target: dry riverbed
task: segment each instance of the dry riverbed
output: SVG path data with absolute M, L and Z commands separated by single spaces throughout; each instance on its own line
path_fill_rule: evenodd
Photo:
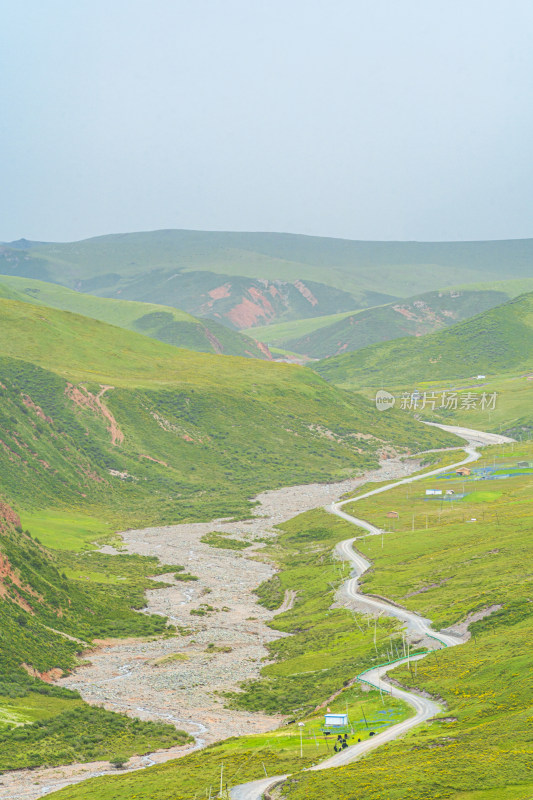
M 171 573 L 157 578 L 165 584 L 161 589 L 148 591 L 145 612 L 166 615 L 173 624 L 187 631 L 176 637 L 150 639 L 121 639 L 102 642 L 83 655 L 91 662 L 58 681 L 59 685 L 78 690 L 87 702 L 147 719 L 168 721 L 195 736 L 195 744 L 130 759 L 127 769 L 137 769 L 186 754 L 194 749 L 227 737 L 271 730 L 278 726 L 282 718 L 226 709 L 220 693 L 236 690 L 242 681 L 257 678 L 268 656 L 265 644 L 282 635 L 266 626 L 273 614 L 257 604 L 253 589 L 273 574 L 273 567 L 257 557 L 264 544 L 255 540 L 274 537 L 273 526 L 307 510 L 326 505 L 366 481 L 400 478 L 417 469 L 417 462 L 388 459 L 382 467 L 359 478 L 331 484 L 314 484 L 269 491 L 259 495 L 253 518 L 247 521 L 188 524 L 125 531 L 121 534 L 126 552 L 157 557 L 162 563 L 182 565 L 186 571 L 198 577 L 197 581 L 177 582 Z M 32 800 L 67 785 L 114 770 L 108 763 L 100 762 L 29 771 L 23 770 L 0 775 L 0 800 Z M 255 543 L 241 552 L 215 548 L 199 541 L 204 534 L 213 531 Z M 204 607 L 205 615 L 190 614 Z M 116 552 L 107 546 L 105 552 Z

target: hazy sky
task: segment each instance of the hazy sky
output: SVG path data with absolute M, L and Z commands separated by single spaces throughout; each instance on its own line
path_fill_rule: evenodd
M 1 180 L 0 239 L 71 240 L 111 232 L 173 228 L 286 231 L 360 239 L 440 240 L 533 237 L 533 0 L 3 0 L 0 33 L 0 140 Z

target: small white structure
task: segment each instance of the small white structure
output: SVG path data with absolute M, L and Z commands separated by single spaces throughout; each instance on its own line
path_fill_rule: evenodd
M 348 715 L 340 713 L 334 714 L 335 713 L 330 713 L 325 715 L 325 727 L 343 727 L 349 725 L 348 719 Z
M 486 376 L 481 374 L 480 374 L 476 376 L 477 381 L 478 380 L 482 380 L 486 378 Z
M 426 496 L 442 495 L 443 494 L 442 490 L 436 489 L 427 489 L 425 492 Z
M 449 489 L 447 490 L 446 491 L 446 495 L 453 495 L 455 494 L 454 490 Z

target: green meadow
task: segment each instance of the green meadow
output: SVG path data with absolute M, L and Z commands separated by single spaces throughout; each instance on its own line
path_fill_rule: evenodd
M 485 800 L 498 797 L 529 798 L 531 791 L 531 666 L 529 648 L 531 633 L 531 589 L 528 565 L 531 560 L 530 530 L 533 520 L 531 501 L 532 478 L 527 475 L 496 481 L 499 496 L 488 501 L 477 497 L 448 502 L 426 501 L 424 492 L 426 487 L 462 488 L 462 480 L 435 477 L 392 490 L 378 498 L 363 499 L 347 509 L 387 530 L 384 536 L 359 539 L 357 547 L 374 564 L 363 580 L 364 592 L 385 596 L 436 621 L 434 627 L 452 626 L 476 612 L 492 608 L 494 613 L 471 624 L 472 638 L 465 644 L 439 651 L 408 668 L 402 665 L 389 674 L 403 685 L 428 692 L 442 701 L 446 709 L 433 724 L 417 728 L 407 736 L 376 751 L 355 764 L 334 770 L 292 776 L 284 785 L 280 797 L 301 800 L 328 795 L 344 800 L 363 796 L 367 800 L 421 800 L 430 797 L 439 800 Z M 515 458 L 510 446 L 487 448 L 479 465 L 507 464 Z M 384 517 L 388 508 L 400 512 L 398 521 Z M 533 446 L 523 444 L 520 455 L 532 457 Z
M 188 800 L 193 796 L 202 797 L 211 789 L 213 797 L 217 796 L 222 770 L 223 784 L 229 787 L 265 776 L 294 772 L 317 763 L 332 754 L 336 736 L 325 737 L 321 729 L 322 713 L 305 719 L 301 741 L 299 727 L 293 722 L 267 734 L 229 739 L 188 756 L 142 771 L 116 776 L 107 776 L 87 781 L 52 794 L 58 800 L 88 800 L 96 797 L 100 800 L 116 800 L 148 797 L 160 800 Z M 395 699 L 380 702 L 379 697 L 358 697 L 353 703 L 353 693 L 349 689 L 340 701 L 333 701 L 330 706 L 333 712 L 347 710 L 354 722 L 354 734 L 349 734 L 349 742 L 368 739 L 370 730 L 378 731 L 405 718 L 405 711 Z
M 370 397 L 349 393 L 303 367 L 194 352 L 89 317 L 7 298 L 1 299 L 0 332 L 0 486 L 3 499 L 21 513 L 21 526 L 2 522 L 2 553 L 20 584 L 10 579 L 0 609 L 0 770 L 101 759 L 118 759 L 191 740 L 173 726 L 142 722 L 86 705 L 76 694 L 47 684 L 28 673 L 72 669 L 79 663 L 85 642 L 104 637 L 180 635 L 163 617 L 138 614 L 153 577 L 168 572 L 193 580 L 179 565 L 160 565 L 155 559 L 98 553 L 94 543 L 117 543 L 116 531 L 128 527 L 249 515 L 256 493 L 277 486 L 348 477 L 375 466 L 382 449 L 410 455 L 424 449 L 457 445 L 457 438 L 423 425 L 402 409 L 377 414 Z M 493 614 L 472 624 L 473 637 L 467 644 L 426 657 L 413 672 L 398 667 L 393 676 L 442 698 L 447 708 L 439 718 L 349 767 L 322 773 L 299 773 L 330 752 L 320 730 L 321 704 L 349 712 L 357 739 L 405 717 L 409 709 L 351 682 L 358 673 L 384 660 L 401 639 L 397 621 L 383 617 L 377 623 L 334 604 L 336 590 L 349 573 L 332 555 L 337 542 L 355 535 L 352 525 L 317 509 L 289 520 L 262 552 L 279 567 L 275 576 L 257 589 L 258 600 L 272 610 L 280 608 L 287 590 L 294 593 L 294 606 L 273 619 L 271 626 L 285 635 L 271 643 L 261 676 L 223 699 L 237 709 L 283 715 L 288 723 L 270 734 L 231 740 L 149 770 L 99 779 L 64 789 L 59 798 L 187 800 L 217 784 L 222 763 L 230 785 L 283 771 L 295 773 L 280 791 L 291 800 L 334 796 L 340 799 L 390 800 L 469 797 L 490 800 L 490 793 L 528 785 L 525 722 L 529 684 L 530 589 L 527 585 L 533 473 L 518 474 L 517 459 L 533 460 L 533 446 L 527 441 L 530 385 L 517 371 L 529 350 L 529 297 L 516 300 L 514 325 L 489 353 L 495 366 L 505 364 L 514 374 L 500 375 L 489 385 L 513 385 L 485 426 L 483 416 L 441 415 L 444 422 L 475 420 L 480 428 L 507 426 L 527 434 L 516 445 L 487 449 L 480 463 L 511 477 L 490 482 L 437 476 L 353 504 L 353 513 L 381 525 L 386 534 L 360 540 L 359 548 L 374 564 L 362 583 L 365 591 L 390 598 L 435 620 L 436 626 L 449 626 L 492 606 Z M 460 339 L 484 344 L 486 318 L 470 320 Z M 427 456 L 423 469 L 456 460 L 457 452 Z M 211 533 L 209 545 L 237 548 L 236 540 Z M 425 488 L 451 489 L 450 499 L 426 499 Z M 402 385 L 420 372 L 409 362 L 401 376 Z M 509 312 L 491 318 L 494 331 Z M 297 722 L 304 722 L 301 754 Z M 453 351 L 451 370 L 461 356 Z
M 144 604 L 145 590 L 157 585 L 149 577 L 172 571 L 181 580 L 195 580 L 178 565 L 161 565 L 154 559 L 100 553 L 94 548 L 104 542 L 119 545 L 118 529 L 179 521 L 249 516 L 255 493 L 278 485 L 345 477 L 375 465 L 380 448 L 392 440 L 406 451 L 434 444 L 454 442 L 455 438 L 420 425 L 416 429 L 399 415 L 385 426 L 368 401 L 340 392 L 307 369 L 255 360 L 186 351 L 128 330 L 73 313 L 2 298 L 0 321 L 0 488 L 2 501 L 10 504 L 21 517 L 21 526 L 3 521 L 2 552 L 10 571 L 2 583 L 4 594 L 0 607 L 0 709 L 14 722 L 3 729 L 1 770 L 129 755 L 188 741 L 187 735 L 169 726 L 153 726 L 80 704 L 80 698 L 35 678 L 52 670 L 69 671 L 79 664 L 83 649 L 96 638 L 132 636 L 179 635 L 163 617 L 136 613 Z M 47 717 L 22 724 L 11 703 L 16 698 L 32 698 Z M 51 696 L 73 704 L 53 714 L 47 702 Z M 237 546 L 229 536 L 210 541 L 216 546 Z M 84 739 L 87 725 L 95 727 L 95 738 Z M 373 431 L 372 439 L 359 440 L 358 431 Z M 317 691 L 309 686 L 308 705 Z
M 22 512 L 21 517 L 22 525 L 33 532 L 34 536 L 38 538 L 45 547 L 60 550 L 77 551 L 94 549 L 95 542 L 113 540 L 115 544 L 119 545 L 121 540 L 117 537 L 113 537 L 113 531 L 111 525 L 97 518 L 93 518 L 86 514 L 78 512 L 43 509 L 38 511 Z

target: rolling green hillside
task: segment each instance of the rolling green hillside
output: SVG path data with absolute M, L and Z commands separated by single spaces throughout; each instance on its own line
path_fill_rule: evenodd
M 383 304 L 392 300 L 463 283 L 476 283 L 500 280 L 503 267 L 508 278 L 517 279 L 532 278 L 533 240 L 439 243 L 397 242 L 365 242 L 277 233 L 245 233 L 166 230 L 160 231 L 112 235 L 71 243 L 44 243 L 21 241 L 0 247 L 0 269 L 2 273 L 56 282 L 78 290 L 109 297 L 159 303 L 183 309 L 195 315 L 211 317 L 231 327 L 243 329 L 280 321 L 321 316 Z
M 269 358 L 268 350 L 260 345 L 253 339 L 242 335 L 212 320 L 200 320 L 182 311 L 166 306 L 129 301 L 107 299 L 77 292 L 57 284 L 26 278 L 0 276 L 0 296 L 74 312 L 105 322 L 131 330 L 173 345 L 200 352 L 207 352 L 258 358 Z
M 379 342 L 389 341 L 407 336 L 419 336 L 448 326 L 499 305 L 510 298 L 504 292 L 490 291 L 451 290 L 428 293 L 394 303 L 365 310 L 349 316 L 345 315 L 333 323 L 298 338 L 286 338 L 280 345 L 288 350 L 315 358 L 324 358 L 360 349 Z
M 418 338 L 406 338 L 373 345 L 361 350 L 325 360 L 316 365 L 317 372 L 334 384 L 351 388 L 369 386 L 398 387 L 410 382 L 413 389 L 418 382 L 466 378 L 479 374 L 496 375 L 531 369 L 533 354 L 533 293 L 528 293 L 470 319 L 456 324 L 450 328 Z
M 345 395 L 305 368 L 229 356 L 225 358 L 179 349 L 132 332 L 71 313 L 8 300 L 0 300 L 0 373 L 2 445 L 0 449 L 0 492 L 25 512 L 55 508 L 74 514 L 80 511 L 121 526 L 246 514 L 250 507 L 248 499 L 261 490 L 289 484 L 340 477 L 375 463 L 377 453 L 391 442 L 398 448 L 420 449 L 451 438 L 420 425 L 413 427 L 399 414 L 385 422 L 366 399 Z M 358 433 L 371 434 L 373 438 L 361 439 Z

